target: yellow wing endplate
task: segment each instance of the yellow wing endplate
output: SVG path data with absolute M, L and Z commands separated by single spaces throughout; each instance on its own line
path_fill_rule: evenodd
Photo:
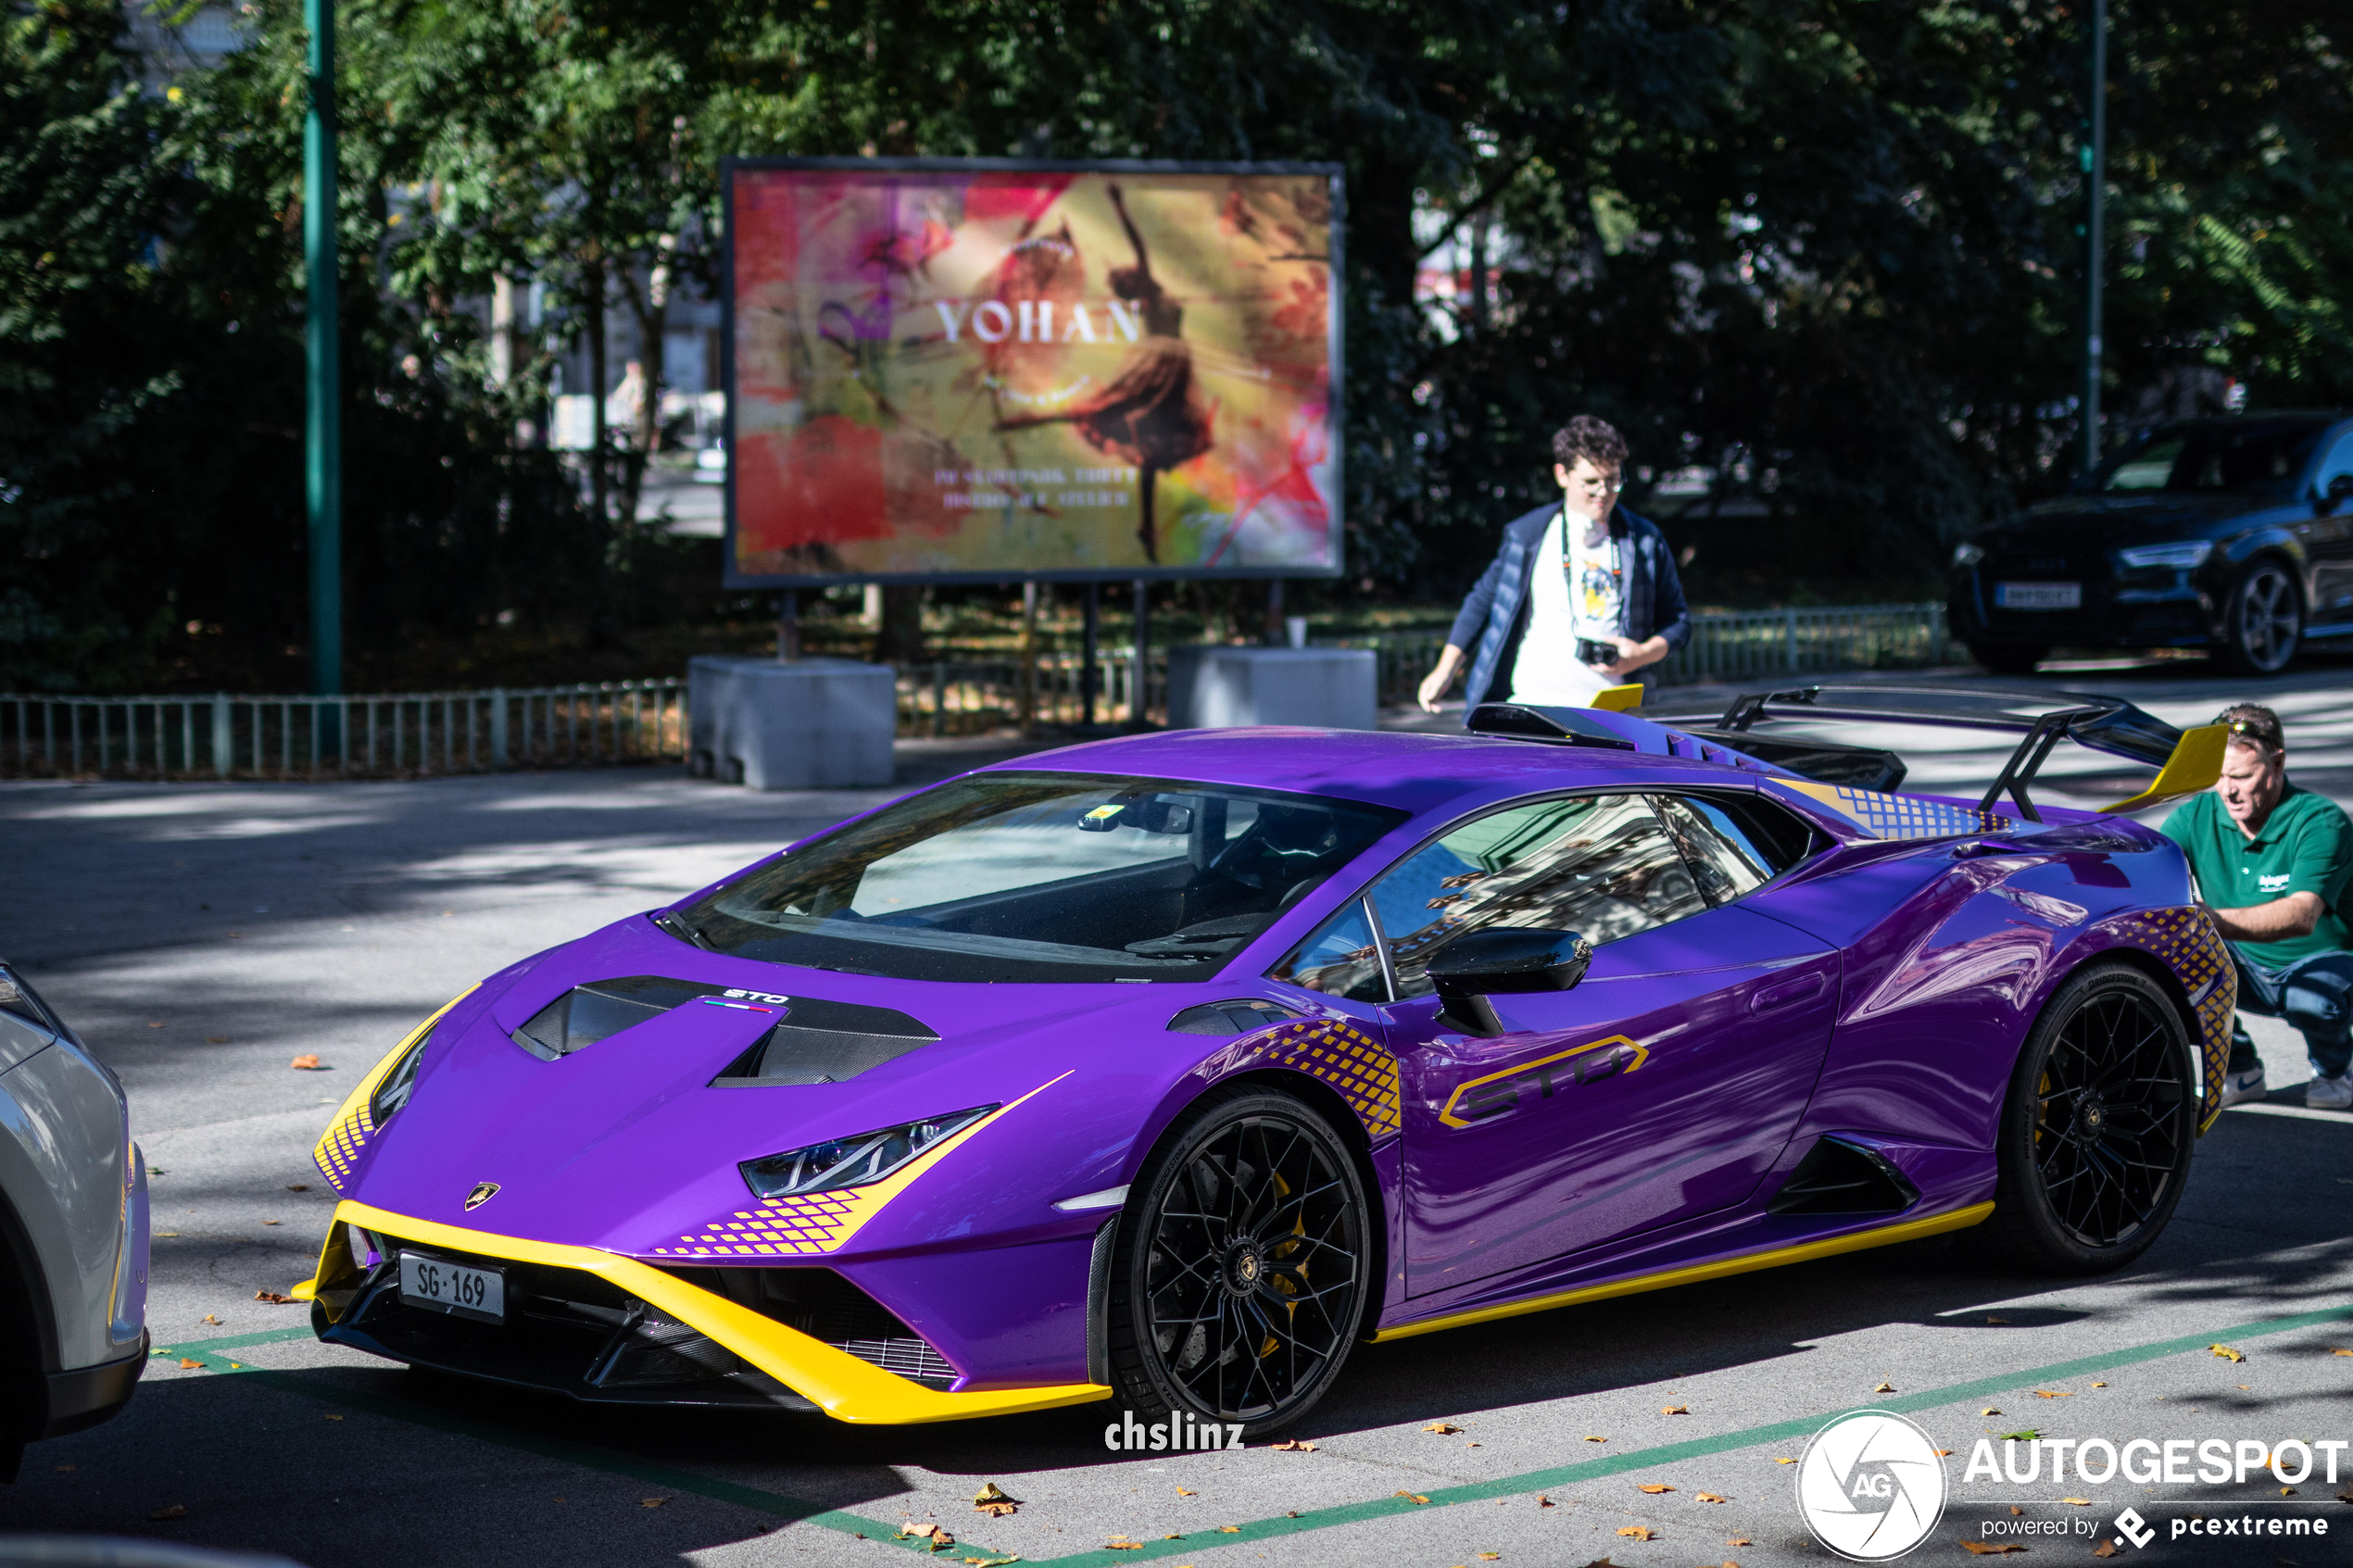
M 2217 724 L 2190 728 L 2183 733 L 2154 780 L 2140 794 L 2097 809 L 2104 813 L 2126 813 L 2195 795 L 2212 787 L 2218 782 L 2228 741 L 2228 726 Z
M 1644 688 L 1640 683 L 1634 683 L 1605 687 L 1594 696 L 1589 706 L 1594 709 L 1609 711 L 1627 711 L 1639 707 L 1642 702 Z

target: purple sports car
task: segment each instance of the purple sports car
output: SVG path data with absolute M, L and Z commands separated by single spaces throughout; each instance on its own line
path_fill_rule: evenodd
M 2177 732 L 2118 700 L 1819 687 L 1745 696 L 1727 714 L 1667 723 L 1628 712 L 1489 706 L 1458 735 L 1274 729 L 1175 733 L 1089 743 L 963 775 L 821 833 L 671 907 L 629 919 L 494 973 L 408 1036 L 355 1091 L 317 1148 L 340 1202 L 307 1296 L 323 1338 L 401 1361 L 598 1400 L 823 1411 L 844 1421 L 914 1423 L 1111 1399 L 1186 1431 L 1255 1437 L 1297 1418 L 1332 1384 L 1355 1340 L 1390 1338 L 1979 1226 L 1990 1259 L 2076 1274 L 2126 1264 L 2167 1224 L 2219 1093 L 2235 986 L 2232 963 L 2169 841 L 2123 817 L 2035 807 L 2027 786 L 2062 737 L 2162 771 L 2131 808 L 2205 787 L 2220 770 L 2221 731 Z M 1897 757 L 1814 738 L 1814 721 L 1857 718 L 2016 729 L 2018 751 L 1982 801 L 1899 794 Z

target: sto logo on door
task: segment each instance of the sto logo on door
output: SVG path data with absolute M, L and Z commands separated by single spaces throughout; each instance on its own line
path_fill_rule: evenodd
M 1627 1036 L 1617 1035 L 1579 1046 L 1557 1054 L 1470 1080 L 1455 1087 L 1438 1117 L 1443 1124 L 1458 1128 L 1512 1110 L 1533 1099 L 1552 1098 L 1556 1090 L 1628 1073 L 1643 1066 L 1650 1054 L 1645 1047 Z

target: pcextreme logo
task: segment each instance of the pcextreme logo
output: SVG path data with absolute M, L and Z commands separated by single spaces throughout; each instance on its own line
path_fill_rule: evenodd
M 1439 1114 L 1442 1123 L 1458 1129 L 1518 1108 L 1526 1098 L 1551 1098 L 1557 1090 L 1633 1072 L 1646 1063 L 1650 1054 L 1645 1047 L 1627 1036 L 1617 1035 L 1584 1044 L 1542 1059 L 1475 1078 L 1457 1086 Z
M 1810 1530 L 1825 1548 L 1853 1562 L 1878 1562 L 1900 1557 L 1923 1542 L 1940 1520 L 1946 1499 L 1946 1474 L 1935 1446 L 1920 1427 L 1901 1416 L 1883 1411 L 1860 1411 L 1836 1418 L 1816 1432 L 1801 1460 L 1796 1481 L 1797 1505 Z

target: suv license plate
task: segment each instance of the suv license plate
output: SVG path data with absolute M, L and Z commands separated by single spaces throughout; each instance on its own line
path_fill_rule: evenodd
M 490 1323 L 504 1323 L 504 1272 L 466 1264 L 412 1251 L 401 1253 L 400 1297 L 404 1304 Z
M 2082 586 L 2080 583 L 2002 583 L 1996 586 L 1996 607 L 2007 609 L 2029 610 L 2077 609 L 2082 607 Z

